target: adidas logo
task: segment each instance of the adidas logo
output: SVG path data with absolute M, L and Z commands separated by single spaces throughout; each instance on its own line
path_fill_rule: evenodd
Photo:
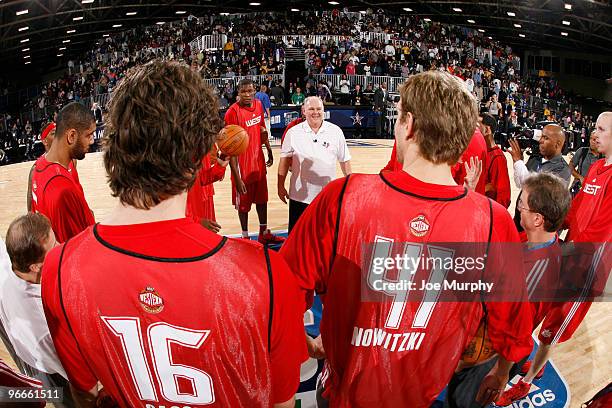
M 515 408 L 531 408 L 544 407 L 550 402 L 554 401 L 556 397 L 552 390 L 549 389 L 543 390 L 536 385 L 532 383 L 529 393 L 526 397 L 520 400 L 514 402 L 508 407 Z M 520 380 L 521 376 L 515 376 L 510 383 L 506 386 L 506 390 L 512 387 L 512 385 L 516 383 Z

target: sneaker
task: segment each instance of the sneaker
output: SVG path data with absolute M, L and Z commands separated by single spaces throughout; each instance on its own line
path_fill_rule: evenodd
M 518 383 L 512 386 L 509 390 L 505 391 L 495 403 L 496 406 L 507 406 L 512 404 L 513 402 L 521 399 L 528 395 L 531 385 L 522 381 L 522 378 Z
M 260 233 L 257 241 L 265 245 L 268 244 L 266 245 L 282 244 L 285 240 L 285 238 L 273 235 L 271 232 L 267 231 L 268 232 Z
M 520 372 L 519 373 L 520 375 L 525 376 L 529 370 L 531 365 L 531 361 L 526 361 L 521 368 Z M 535 379 L 539 379 L 543 376 L 545 368 L 545 366 L 536 374 Z

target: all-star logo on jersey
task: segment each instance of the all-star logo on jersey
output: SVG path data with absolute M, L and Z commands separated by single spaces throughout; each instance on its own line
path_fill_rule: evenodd
M 146 287 L 139 295 L 139 300 L 144 310 L 150 313 L 158 313 L 162 311 L 164 307 L 164 302 L 160 295 L 156 292 L 154 288 L 150 287 Z
M 430 225 L 428 221 L 424 215 L 419 215 L 410 221 L 410 228 L 413 235 L 420 237 L 424 236 L 429 231 Z

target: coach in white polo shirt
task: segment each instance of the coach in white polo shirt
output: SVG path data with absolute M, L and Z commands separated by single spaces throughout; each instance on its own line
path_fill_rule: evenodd
M 300 216 L 307 207 L 327 184 L 336 178 L 336 162 L 340 163 L 341 170 L 345 176 L 351 173 L 350 154 L 342 130 L 337 126 L 324 120 L 324 108 L 323 103 L 319 97 L 307 97 L 302 107 L 302 113 L 306 120 L 290 129 L 285 136 L 282 146 L 278 171 L 278 196 L 284 203 L 289 197 L 289 232 L 293 228 Z M 292 172 L 290 182 L 289 194 L 285 188 L 285 180 L 290 166 Z

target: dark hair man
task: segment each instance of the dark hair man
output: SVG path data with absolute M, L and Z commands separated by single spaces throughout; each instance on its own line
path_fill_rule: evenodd
M 67 105 L 59 112 L 54 140 L 48 152 L 36 161 L 32 179 L 32 211 L 41 213 L 48 217 L 59 242 L 64 242 L 94 223 L 94 216 L 87 203 L 77 174 L 72 169 L 71 164 L 73 160 L 82 160 L 85 156 L 93 142 L 93 135 L 96 129 L 96 123 L 90 110 L 80 103 L 74 102 Z

